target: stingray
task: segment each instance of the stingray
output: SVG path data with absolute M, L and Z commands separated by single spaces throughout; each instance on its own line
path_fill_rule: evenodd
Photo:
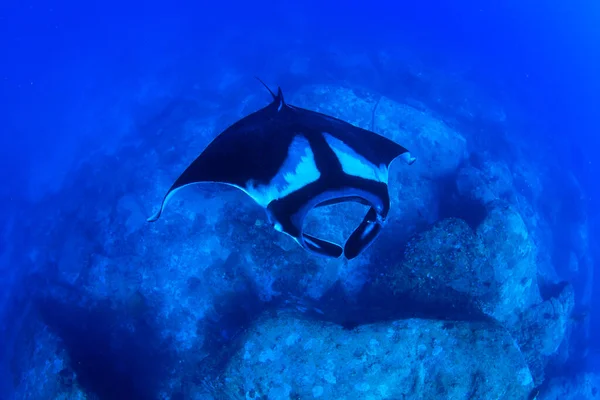
M 244 192 L 266 211 L 269 222 L 274 229 L 288 235 L 309 252 L 336 259 L 343 255 L 348 259 L 355 258 L 371 245 L 382 230 L 390 209 L 388 182 L 388 172 L 391 162 L 399 158 L 411 165 L 415 160 L 408 150 L 395 142 L 378 134 L 325 114 L 294 106 L 285 102 L 281 88 L 275 93 L 263 83 L 273 98 L 272 102 L 263 108 L 239 120 L 220 133 L 175 181 L 165 195 L 159 210 L 148 221 L 156 221 L 177 191 L 189 185 L 201 183 L 219 183 L 232 186 Z M 313 208 L 347 201 L 357 201 L 370 207 L 363 220 L 342 246 L 310 235 L 303 230 L 304 218 Z

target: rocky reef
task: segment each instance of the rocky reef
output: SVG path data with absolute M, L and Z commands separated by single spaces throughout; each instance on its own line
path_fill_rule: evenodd
M 528 399 L 539 391 L 549 399 L 562 398 L 558 378 L 546 379 L 546 367 L 562 363 L 557 355 L 568 344 L 576 291 L 544 256 L 557 238 L 544 233 L 554 222 L 547 219 L 540 171 L 524 157 L 510 165 L 487 154 L 473 132 L 459 131 L 426 107 L 404 103 L 357 88 L 312 84 L 287 95 L 291 104 L 325 112 L 398 141 L 419 158 L 412 167 L 393 164 L 390 174 L 392 209 L 387 226 L 378 241 L 353 262 L 312 258 L 290 239 L 271 230 L 261 209 L 241 192 L 221 187 L 199 187 L 182 190 L 159 222 L 148 226 L 144 220 L 156 207 L 170 182 L 224 126 L 261 105 L 266 96 L 249 95 L 237 110 L 222 110 L 191 100 L 174 101 L 111 154 L 97 154 L 74 171 L 65 188 L 28 212 L 37 223 L 28 222 L 25 237 L 37 245 L 27 254 L 10 254 L 11 261 L 29 270 L 20 284 L 29 289 L 13 307 L 29 318 L 3 335 L 23 351 L 14 354 L 10 368 L 18 398 L 79 398 L 178 399 L 488 399 Z M 307 230 L 342 242 L 364 215 L 363 205 L 343 204 L 313 211 L 307 221 Z M 583 262 L 587 247 L 584 222 L 580 219 L 568 238 L 578 244 L 573 252 L 577 262 Z M 595 396 L 593 388 L 586 391 L 586 399 Z M 586 375 L 585 383 L 598 378 Z M 562 211 L 553 211 L 558 221 Z
M 336 324 L 312 321 L 283 314 L 276 317 L 258 321 L 247 333 L 244 345 L 232 358 L 223 375 L 223 382 L 227 392 L 235 394 L 240 398 L 260 399 L 329 398 L 343 399 L 458 398 L 526 398 L 533 386 L 532 377 L 519 349 L 509 334 L 501 327 L 491 323 L 449 322 L 421 319 L 411 319 L 364 325 L 348 331 Z

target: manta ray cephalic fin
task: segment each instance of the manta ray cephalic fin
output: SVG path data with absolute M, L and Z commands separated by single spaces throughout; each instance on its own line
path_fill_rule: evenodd
M 302 236 L 305 248 L 310 251 L 317 254 L 329 257 L 338 258 L 344 253 L 342 247 L 334 243 L 325 240 L 319 239 L 303 232 Z

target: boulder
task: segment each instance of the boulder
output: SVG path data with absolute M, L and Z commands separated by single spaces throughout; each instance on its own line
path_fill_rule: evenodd
M 560 292 L 553 297 L 526 310 L 522 313 L 518 323 L 509 329 L 519 344 L 531 370 L 536 384 L 541 384 L 544 379 L 544 370 L 550 357 L 554 356 L 565 339 L 570 323 L 570 319 L 574 306 L 574 294 L 573 287 L 569 284 L 564 283 Z
M 497 286 L 494 280 L 494 270 L 490 262 L 487 250 L 480 239 L 466 222 L 460 219 L 450 218 L 438 222 L 429 230 L 422 233 L 411 239 L 406 248 L 403 261 L 399 267 L 390 270 L 386 278 L 391 288 L 397 293 L 409 292 L 414 296 L 422 299 L 452 296 L 452 292 L 459 296 L 466 296 L 474 300 L 483 301 L 490 301 Z
M 533 380 L 519 350 L 505 330 L 488 323 L 455 322 L 414 319 L 359 326 L 351 331 L 330 323 L 297 319 L 290 315 L 281 315 L 277 318 L 262 319 L 248 331 L 244 344 L 231 359 L 222 376 L 221 392 L 237 394 L 241 399 L 315 399 L 382 399 L 495 398 L 526 399 L 533 386 Z
M 508 199 L 514 194 L 513 181 L 511 173 L 506 164 L 497 161 L 485 160 L 480 163 L 479 168 L 472 165 L 466 165 L 459 170 L 457 175 L 456 182 L 458 194 L 467 199 L 485 204 L 497 199 Z
M 600 396 L 600 375 L 595 372 L 581 373 L 575 376 L 566 376 L 554 378 L 550 380 L 541 394 L 540 398 L 546 400 L 597 400 Z
M 537 271 L 536 258 L 537 249 L 519 213 L 509 203 L 499 200 L 488 204 L 488 215 L 477 229 L 477 235 L 487 250 L 490 262 L 494 271 L 494 280 L 498 287 L 498 301 L 490 305 L 485 311 L 493 317 L 510 325 L 514 324 L 518 315 L 531 306 L 542 301 L 537 284 L 536 275 Z

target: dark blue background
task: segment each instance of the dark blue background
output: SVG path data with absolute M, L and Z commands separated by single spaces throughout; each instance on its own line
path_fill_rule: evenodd
M 521 101 L 538 115 L 543 112 L 556 128 L 553 139 L 562 143 L 567 137 L 591 159 L 591 149 L 595 143 L 595 116 L 600 86 L 597 70 L 600 63 L 599 36 L 600 6 L 591 1 L 524 3 L 515 1 L 401 2 L 384 1 L 361 4 L 350 2 L 233 2 L 223 5 L 199 2 L 42 2 L 3 2 L 0 11 L 0 47 L 2 51 L 0 101 L 3 117 L 2 180 L 25 179 L 32 161 L 66 164 L 76 158 L 72 144 L 87 139 L 106 138 L 115 127 L 108 110 L 117 102 L 132 102 L 123 91 L 139 87 L 147 76 L 158 76 L 159 84 L 171 85 L 186 84 L 191 79 L 208 86 L 224 62 L 242 65 L 252 74 L 261 72 L 277 61 L 278 54 L 299 40 L 308 48 L 313 42 L 316 47 L 328 42 L 351 42 L 354 46 L 378 48 L 399 44 L 417 48 L 437 59 L 472 65 L 473 78 L 490 90 Z M 579 174 L 588 174 L 590 166 L 579 165 Z

